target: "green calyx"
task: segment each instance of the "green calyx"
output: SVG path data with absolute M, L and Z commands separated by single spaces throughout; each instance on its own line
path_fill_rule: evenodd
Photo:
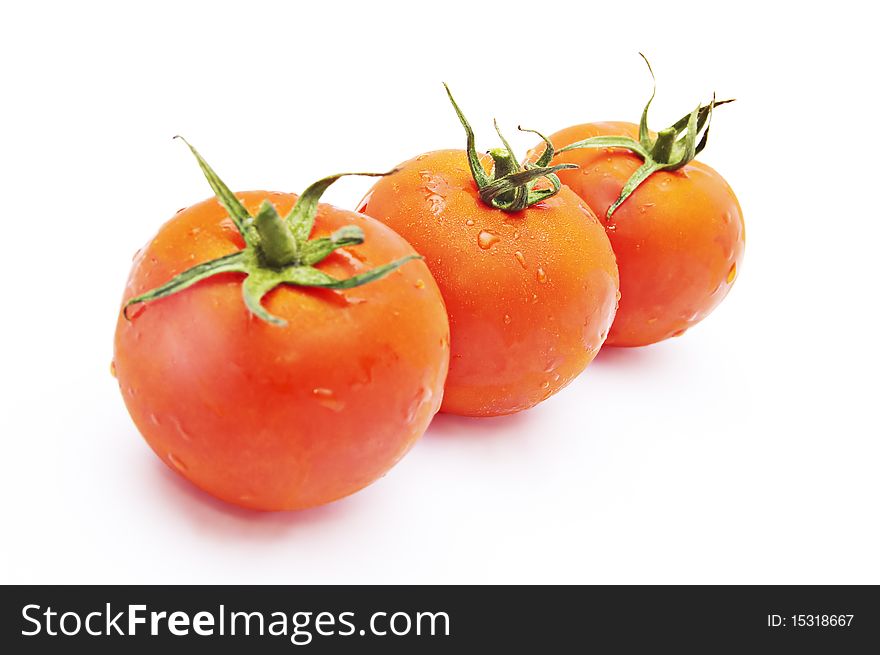
M 222 181 L 193 146 L 180 137 L 192 152 L 219 202 L 227 212 L 245 242 L 243 250 L 195 266 L 179 274 L 163 285 L 129 300 L 123 308 L 123 314 L 128 320 L 128 308 L 135 304 L 146 303 L 178 293 L 200 281 L 216 275 L 233 272 L 246 274 L 241 288 L 245 305 L 251 313 L 270 324 L 284 326 L 284 320 L 269 313 L 262 305 L 262 297 L 281 284 L 341 290 L 356 287 L 380 279 L 412 259 L 422 259 L 417 255 L 411 255 L 349 278 L 337 279 L 313 266 L 337 249 L 364 243 L 364 232 L 354 224 L 342 227 L 328 237 L 310 239 L 318 208 L 319 199 L 329 186 L 341 177 L 349 175 L 382 176 L 394 173 L 344 173 L 326 177 L 310 185 L 300 196 L 287 216 L 281 217 L 272 203 L 264 199 L 255 216 L 251 216 L 239 200 Z
M 674 171 L 684 166 L 696 157 L 706 146 L 712 114 L 715 107 L 735 101 L 732 99 L 716 101 L 714 97 L 707 105 L 700 105 L 667 128 L 659 131 L 653 139 L 647 124 L 648 111 L 656 93 L 656 79 L 650 64 L 645 56 L 639 52 L 647 65 L 654 84 L 652 93 L 642 113 L 639 125 L 639 141 L 621 136 L 597 136 L 573 143 L 556 151 L 558 153 L 581 148 L 625 148 L 641 157 L 645 161 L 633 174 L 625 184 L 619 196 L 607 211 L 606 218 L 610 219 L 615 210 L 631 195 L 633 191 L 653 173 L 661 170 Z
M 481 200 L 488 205 L 507 212 L 517 212 L 555 195 L 562 186 L 556 171 L 578 167 L 573 164 L 548 165 L 556 152 L 552 144 L 545 136 L 534 130 L 517 129 L 538 135 L 546 144 L 546 150 L 535 163 L 520 165 L 509 144 L 501 132 L 496 121 L 495 130 L 503 144 L 503 148 L 496 148 L 488 151 L 494 162 L 492 173 L 486 173 L 475 147 L 475 138 L 473 130 L 452 95 L 447 85 L 443 84 L 467 136 L 467 143 L 466 147 L 469 166 L 473 177 L 478 187 Z M 534 189 L 541 177 L 550 182 L 550 188 Z

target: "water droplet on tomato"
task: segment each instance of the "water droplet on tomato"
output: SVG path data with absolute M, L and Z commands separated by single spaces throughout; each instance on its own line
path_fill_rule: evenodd
M 617 228 L 616 224 L 612 223 L 607 223 L 606 226 L 606 230 L 610 232 L 614 232 Z
M 421 161 L 427 158 L 427 154 L 422 154 L 416 157 L 416 161 Z
M 167 458 L 170 464 L 177 470 L 181 473 L 186 473 L 188 469 L 184 462 L 173 453 L 169 452 Z
M 687 328 L 683 328 L 676 331 L 672 333 L 671 337 L 679 337 L 683 335 L 687 330 Z
M 421 387 L 417 393 L 411 401 L 407 409 L 406 420 L 409 423 L 413 422 L 418 416 L 421 409 L 429 402 L 433 395 L 432 391 L 426 387 Z
M 538 267 L 536 274 L 536 278 L 538 282 L 543 284 L 547 282 L 547 277 L 546 273 L 542 267 Z
M 505 314 L 503 320 L 505 325 L 507 325 L 511 324 L 512 320 L 512 319 L 509 314 Z
M 421 279 L 417 279 L 414 285 L 416 289 L 423 289 L 425 286 L 425 281 Z
M 160 425 L 161 423 L 157 415 L 151 413 L 149 416 L 150 421 L 155 425 Z
M 469 226 L 473 226 L 475 223 L 473 219 L 467 219 L 466 221 L 466 225 Z
M 737 274 L 737 267 L 735 261 L 728 272 L 726 279 L 727 283 L 730 284 L 733 282 Z
M 117 378 L 117 374 L 116 365 L 114 360 L 111 360 L 110 367 L 110 373 L 113 378 Z
M 201 228 L 199 227 L 192 227 L 189 232 L 191 236 L 195 237 L 196 236 L 201 232 Z
M 525 269 L 526 267 L 526 261 L 524 256 L 522 252 L 517 250 L 514 254 L 514 256 L 521 266 Z
M 335 397 L 334 393 L 331 389 L 325 388 L 315 388 L 311 391 L 321 405 L 335 412 L 340 412 L 344 407 L 344 402 Z
M 550 384 L 550 382 L 549 381 L 545 381 L 541 384 L 541 388 L 545 390 L 549 388 Z
M 478 244 L 481 249 L 487 250 L 500 240 L 500 237 L 496 234 L 482 229 L 478 236 Z
M 537 294 L 533 293 L 532 295 L 532 299 L 531 300 L 532 304 L 537 304 L 538 300 L 538 298 Z
M 520 234 L 518 230 L 514 230 L 513 235 L 514 240 L 518 240 L 520 238 Z
M 183 440 L 188 442 L 192 441 L 192 436 L 185 430 L 180 421 L 175 417 L 173 416 L 169 419 L 178 434 Z

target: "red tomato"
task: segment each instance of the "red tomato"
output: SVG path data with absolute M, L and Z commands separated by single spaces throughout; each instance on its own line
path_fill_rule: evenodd
M 452 357 L 441 411 L 470 416 L 495 416 L 529 408 L 555 393 L 580 374 L 601 347 L 615 312 L 619 279 L 613 253 L 601 224 L 584 202 L 567 188 L 515 212 L 498 208 L 484 201 L 466 150 L 446 150 L 424 154 L 405 162 L 395 176 L 379 179 L 360 205 L 361 211 L 385 223 L 407 239 L 423 256 L 443 293 L 450 319 Z M 480 165 L 487 171 L 492 160 L 484 157 Z M 498 154 L 498 158 L 511 156 L 506 150 Z
M 287 322 L 284 326 L 271 324 L 249 312 L 242 299 L 242 273 L 232 272 L 213 276 L 179 293 L 130 308 L 127 319 L 120 314 L 116 332 L 114 366 L 127 408 L 147 443 L 167 465 L 212 495 L 237 505 L 264 510 L 298 509 L 318 505 L 346 496 L 373 482 L 395 464 L 423 433 L 439 407 L 448 366 L 449 326 L 440 293 L 425 263 L 414 260 L 382 278 L 346 291 L 279 284 L 264 297 L 265 310 Z M 242 251 L 245 245 L 227 211 L 213 198 L 184 209 L 171 219 L 136 257 L 124 296 L 126 301 L 162 284 L 193 265 Z M 313 239 L 355 226 L 363 232 L 363 244 L 338 249 L 314 266 L 321 272 L 341 279 L 414 254 L 410 245 L 387 227 L 367 217 L 322 204 L 317 207 Z M 297 195 L 252 190 L 236 196 L 253 217 L 266 199 L 283 215 L 293 208 Z
M 642 346 L 681 334 L 707 316 L 726 296 L 737 276 L 744 250 L 744 224 L 741 208 L 731 188 L 714 169 L 691 158 L 674 170 L 658 170 L 652 173 L 608 215 L 629 181 L 645 162 L 645 158 L 621 147 L 575 148 L 556 154 L 551 162 L 576 164 L 578 168 L 558 171 L 559 179 L 587 203 L 602 219 L 619 265 L 621 297 L 617 314 L 606 343 L 613 346 Z M 548 137 L 557 150 L 594 138 L 621 137 L 638 145 L 640 126 L 623 122 L 601 122 L 578 125 L 562 130 Z M 706 144 L 696 145 L 699 129 L 707 128 L 712 107 L 704 107 L 695 113 L 691 125 L 696 153 Z M 530 159 L 535 160 L 546 148 L 541 144 L 530 152 Z M 648 131 L 649 140 L 658 136 Z M 687 116 L 676 125 L 686 123 Z

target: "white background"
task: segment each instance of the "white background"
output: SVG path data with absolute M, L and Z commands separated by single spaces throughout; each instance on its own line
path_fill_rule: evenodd
M 838 2 L 821 10 L 763 2 L 760 11 L 703 3 L 591 3 L 579 2 L 485 3 L 175 3 L 5 3 L 0 11 L 0 178 L 4 232 L 0 394 L 2 439 L 0 582 L 275 582 L 643 582 L 880 583 L 878 508 L 877 343 L 878 208 L 875 128 L 878 110 L 876 34 L 866 3 Z M 474 421 L 440 415 L 416 449 L 381 481 L 345 501 L 303 513 L 260 514 L 228 507 L 195 490 L 163 466 L 137 435 L 109 370 L 116 313 L 132 255 L 175 210 L 211 194 L 190 155 L 172 135 L 185 134 L 233 187 L 299 191 L 318 177 L 342 170 L 381 170 L 426 150 L 463 146 L 463 135 L 439 83 L 448 81 L 475 127 L 481 150 L 496 145 L 490 119 L 496 115 L 522 154 L 533 140 L 514 132 L 518 123 L 548 132 L 588 120 L 636 120 L 651 86 L 638 50 L 649 55 L 660 83 L 651 122 L 661 128 L 716 92 L 739 102 L 718 110 L 704 159 L 723 173 L 740 197 L 748 226 L 745 262 L 732 293 L 715 314 L 681 338 L 639 350 L 604 350 L 581 378 L 537 409 L 508 418 Z M 327 201 L 353 208 L 370 181 L 345 179 L 328 192 Z

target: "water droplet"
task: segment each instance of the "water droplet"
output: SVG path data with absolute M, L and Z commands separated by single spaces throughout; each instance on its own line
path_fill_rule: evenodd
M 647 324 L 651 325 L 656 323 L 658 320 L 658 318 L 656 317 L 651 317 L 647 319 Z
M 546 273 L 542 267 L 538 267 L 536 274 L 537 281 L 542 284 L 547 282 L 547 277 Z
M 434 216 L 438 216 L 442 213 L 445 208 L 446 204 L 445 200 L 443 197 L 436 194 L 431 194 L 427 199 L 430 204 L 430 211 Z
M 688 330 L 685 328 L 676 331 L 672 333 L 671 337 L 679 337 L 683 335 Z
M 550 382 L 549 381 L 545 381 L 541 384 L 541 388 L 545 390 L 549 388 L 550 384 Z
M 117 373 L 115 361 L 111 360 L 110 369 L 110 373 L 113 378 L 117 378 Z
M 355 255 L 354 251 L 351 251 L 346 248 L 340 248 L 335 251 L 336 256 L 343 259 L 353 272 L 364 270 L 364 259 L 362 255 Z
M 607 223 L 606 226 L 606 230 L 610 232 L 614 232 L 617 228 L 616 224 L 611 223 Z
M 509 325 L 512 321 L 512 319 L 509 314 L 505 314 L 503 320 L 505 325 Z
M 181 473 L 186 473 L 188 469 L 184 462 L 175 455 L 169 451 L 167 458 L 170 464 L 177 470 Z
M 549 360 L 545 366 L 544 371 L 546 373 L 552 373 L 557 367 L 561 365 L 562 361 L 560 358 L 556 357 Z
M 320 404 L 333 411 L 338 412 L 344 408 L 344 402 L 336 398 L 334 393 L 331 389 L 325 388 L 315 388 L 311 391 Z
M 414 286 L 418 289 L 423 289 L 425 286 L 425 281 L 421 279 L 417 279 Z
M 531 299 L 532 304 L 537 304 L 538 300 L 538 298 L 537 294 L 533 293 L 532 296 L 532 301 Z
M 192 441 L 192 437 L 184 428 L 180 422 L 175 416 L 170 417 L 170 421 L 174 427 L 178 434 L 183 440 L 188 442 Z
M 426 194 L 426 199 L 430 205 L 430 210 L 435 216 L 439 216 L 445 208 L 446 204 L 445 198 L 451 188 L 445 177 L 428 170 L 419 171 L 419 175 L 421 176 Z
M 475 223 L 473 219 L 467 219 L 466 221 L 466 225 L 469 226 L 473 226 Z
M 155 425 L 157 425 L 157 426 L 161 424 L 159 419 L 155 414 L 151 413 L 149 416 L 150 421 Z
M 189 230 L 190 235 L 194 237 L 198 235 L 201 231 L 201 227 L 194 227 Z
M 731 284 L 734 280 L 737 274 L 737 267 L 735 262 L 729 270 L 726 280 L 728 284 Z
M 416 161 L 421 161 L 427 158 L 428 155 L 426 154 L 422 154 L 416 157 Z
M 406 420 L 409 424 L 417 418 L 420 411 L 424 406 L 425 404 L 429 402 L 433 395 L 432 391 L 426 387 L 421 387 L 417 393 L 411 401 L 407 409 Z
M 491 232 L 482 229 L 478 236 L 478 244 L 481 249 L 487 250 L 500 240 L 499 236 Z
M 520 234 L 518 230 L 514 230 L 513 235 L 514 240 L 518 240 L 520 238 Z
M 514 254 L 514 256 L 521 266 L 525 269 L 526 267 L 526 261 L 524 256 L 522 252 L 517 250 Z

